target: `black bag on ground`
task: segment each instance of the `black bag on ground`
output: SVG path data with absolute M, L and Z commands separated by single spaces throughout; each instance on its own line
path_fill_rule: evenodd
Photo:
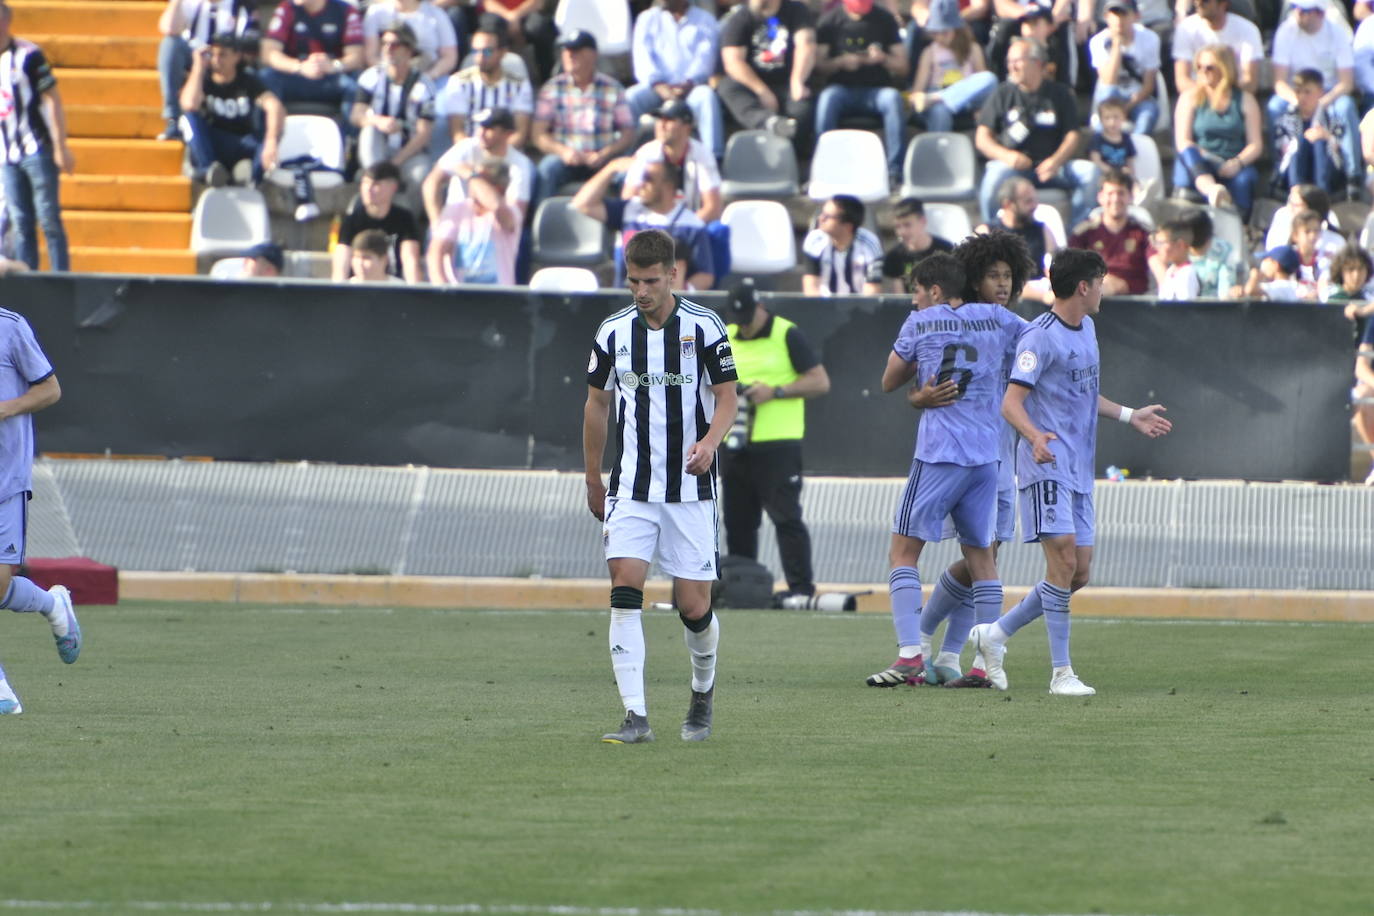
M 773 577 L 766 567 L 752 559 L 734 555 L 727 555 L 720 559 L 720 577 L 712 583 L 711 595 L 713 607 L 732 609 L 766 609 L 772 607 Z

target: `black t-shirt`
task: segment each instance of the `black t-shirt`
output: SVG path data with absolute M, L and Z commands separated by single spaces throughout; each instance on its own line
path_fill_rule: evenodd
M 341 220 L 338 238 L 339 244 L 350 245 L 357 234 L 370 229 L 379 229 L 386 233 L 390 241 L 390 255 L 388 259 L 388 273 L 398 277 L 402 276 L 400 246 L 403 241 L 421 241 L 415 218 L 406 208 L 393 204 L 384 218 L 376 219 L 368 214 L 361 201 L 356 201 Z
M 815 27 L 815 21 L 808 6 L 798 0 L 784 0 L 774 16 L 756 16 L 749 8 L 747 3 L 740 3 L 727 15 L 721 27 L 720 40 L 721 47 L 745 47 L 746 60 L 764 82 L 774 86 L 786 84 L 790 78 L 797 32 Z
M 256 101 L 266 90 L 264 85 L 252 71 L 243 68 L 231 82 L 222 84 L 215 82 L 207 71 L 203 78 L 204 101 L 201 106 L 201 112 L 210 126 L 233 134 L 244 135 L 258 133 L 255 114 L 257 110 Z
M 954 247 L 952 243 L 937 236 L 931 236 L 932 241 L 930 247 L 917 251 L 912 251 L 899 242 L 886 252 L 880 264 L 875 264 L 868 282 L 881 283 L 884 278 L 902 280 L 905 289 L 910 290 L 910 276 L 915 266 L 933 254 L 952 251 Z
M 888 10 L 875 6 L 865 15 L 857 20 L 851 18 L 840 5 L 824 15 L 817 26 L 817 44 L 828 46 L 828 57 L 836 57 L 845 53 L 866 54 L 868 47 L 876 44 L 886 50 L 901 42 L 897 20 Z M 867 64 L 852 71 L 839 70 L 829 75 L 829 82 L 847 87 L 862 88 L 891 87 L 895 82 L 890 70 L 882 64 Z
M 977 123 L 990 129 L 1000 145 L 1026 154 L 1033 163 L 1041 162 L 1054 154 L 1069 131 L 1077 130 L 1079 126 L 1077 103 L 1071 90 L 1060 83 L 1046 79 L 1035 93 L 1028 93 L 1009 81 L 999 84 L 978 113 Z

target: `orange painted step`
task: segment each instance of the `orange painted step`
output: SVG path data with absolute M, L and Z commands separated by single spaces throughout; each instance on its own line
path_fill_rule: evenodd
M 122 246 L 159 249 L 185 248 L 189 247 L 192 218 L 189 212 L 167 213 L 149 213 L 110 211 L 66 210 L 62 215 L 70 246 L 105 247 Z
M 28 34 L 23 37 L 41 46 L 53 66 L 63 68 L 155 69 L 157 65 L 157 53 L 161 38 L 158 34 L 138 36 L 76 35 Z
M 157 21 L 166 4 L 155 0 L 129 0 L 125 2 L 93 2 L 89 0 L 11 0 L 9 5 L 13 11 L 13 32 L 22 38 L 32 34 L 53 34 L 80 35 L 95 32 L 105 35 L 146 36 L 157 36 Z
M 90 70 L 66 68 L 53 68 L 64 105 L 102 105 L 161 106 L 161 95 L 156 70 Z
M 185 177 L 140 176 L 76 175 L 63 178 L 60 185 L 61 204 L 64 210 L 172 212 L 191 212 L 191 181 Z
M 124 273 L 146 275 L 193 275 L 197 273 L 197 260 L 195 254 L 186 249 L 127 249 L 86 246 L 79 246 L 68 249 L 73 271 L 87 273 Z
M 65 105 L 69 136 L 83 138 L 155 139 L 162 130 L 164 123 L 160 108 L 155 106 L 145 106 Z
M 181 174 L 183 151 L 181 143 L 149 140 L 74 138 L 68 142 L 76 162 L 77 175 L 149 175 L 176 176 Z

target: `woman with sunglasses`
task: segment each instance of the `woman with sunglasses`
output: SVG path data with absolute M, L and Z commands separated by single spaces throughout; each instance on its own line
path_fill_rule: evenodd
M 1236 58 L 1230 46 L 1216 44 L 1203 47 L 1195 55 L 1196 87 L 1180 96 L 1175 113 L 1175 143 L 1177 152 L 1172 179 L 1176 190 L 1193 189 L 1202 194 L 1212 207 L 1234 206 L 1248 223 L 1253 203 L 1257 174 L 1254 164 L 1262 154 L 1262 117 L 1254 95 L 1238 87 Z

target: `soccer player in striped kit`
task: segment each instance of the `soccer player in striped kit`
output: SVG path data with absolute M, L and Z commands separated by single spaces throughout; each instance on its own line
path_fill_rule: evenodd
M 602 737 L 608 743 L 626 744 L 652 741 L 644 688 L 643 587 L 656 553 L 660 566 L 670 576 L 693 668 L 691 699 L 681 733 L 683 740 L 698 741 L 710 736 L 719 624 L 710 608 L 710 585 L 717 578 L 716 451 L 735 418 L 737 374 L 725 326 L 715 312 L 674 294 L 676 252 L 672 237 L 658 229 L 637 232 L 626 244 L 624 254 L 632 304 L 605 319 L 596 332 L 588 368 L 589 393 L 584 412 L 583 439 L 588 508 L 604 524 L 603 537 L 612 586 L 609 640 L 614 673 L 626 714 L 620 729 Z M 602 480 L 602 457 L 612 420 L 615 432 L 615 453 L 608 487 Z

